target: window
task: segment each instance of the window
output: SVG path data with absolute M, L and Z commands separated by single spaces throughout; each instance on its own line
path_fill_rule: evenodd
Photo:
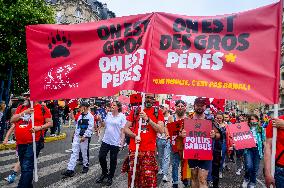
M 80 8 L 77 8 L 75 12 L 75 16 L 78 18 L 82 18 L 82 12 Z
M 284 72 L 282 72 L 281 75 L 281 80 L 284 80 Z

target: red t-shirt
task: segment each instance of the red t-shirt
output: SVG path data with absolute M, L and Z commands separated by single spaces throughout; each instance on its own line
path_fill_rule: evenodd
M 15 135 L 17 143 L 18 144 L 28 144 L 33 142 L 32 138 L 32 134 L 30 131 L 32 127 L 31 116 L 27 114 L 25 115 L 26 121 L 22 120 L 24 119 L 21 119 L 16 122 L 15 123 Z M 42 105 L 40 104 L 36 104 L 34 107 L 34 126 L 40 126 L 44 124 L 45 124 L 45 119 L 47 118 L 51 118 L 51 114 L 49 109 L 45 106 L 44 107 L 44 113 L 43 115 Z M 20 105 L 16 110 L 15 114 L 18 114 L 22 112 L 27 109 L 28 109 L 28 107 Z M 42 131 L 37 131 L 35 134 L 36 141 L 38 141 L 40 139 L 41 133 L 44 134 L 44 132 Z
M 284 130 L 282 129 L 278 129 L 277 133 L 276 150 L 276 164 L 278 164 L 282 166 L 284 166 Z M 268 138 L 272 138 L 273 136 L 273 129 L 271 121 L 270 122 L 266 129 L 266 137 Z M 284 116 L 279 116 L 279 119 L 283 119 L 284 121 Z M 278 159 L 279 157 L 279 161 Z
M 156 139 L 157 135 L 156 131 L 152 128 L 152 126 L 148 124 L 142 118 L 141 133 L 140 135 L 141 139 L 140 145 L 139 147 L 139 151 L 155 151 L 156 149 Z M 159 121 L 163 121 L 165 119 L 161 110 L 158 111 L 158 117 L 157 119 L 154 113 L 155 111 L 154 107 L 150 107 L 152 108 L 145 108 L 144 111 L 151 120 L 156 123 Z M 139 115 L 134 115 L 133 117 L 134 110 L 132 110 L 127 118 L 128 121 L 133 122 L 135 118 L 135 125 L 132 126 L 132 131 L 137 135 L 138 135 L 139 121 Z M 136 148 L 135 139 L 131 138 L 130 141 L 129 150 L 133 152 L 135 149 Z

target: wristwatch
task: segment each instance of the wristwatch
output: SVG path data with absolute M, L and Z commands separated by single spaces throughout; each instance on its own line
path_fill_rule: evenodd
M 146 123 L 149 123 L 150 119 L 148 116 L 148 120 L 147 118 Z

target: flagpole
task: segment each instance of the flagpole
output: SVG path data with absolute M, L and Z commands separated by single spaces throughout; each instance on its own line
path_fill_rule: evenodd
M 36 149 L 36 145 L 35 136 L 35 132 L 32 133 L 33 145 L 34 161 L 34 175 L 35 173 L 34 180 L 36 182 L 38 182 L 38 171 L 37 164 Z M 31 115 L 32 125 L 32 129 L 34 129 L 34 111 Z M 33 101 L 30 101 L 31 105 L 31 108 L 33 108 Z
M 276 148 L 277 132 L 277 128 L 275 127 L 273 127 L 273 132 L 272 145 L 272 149 L 271 164 L 271 174 L 274 178 L 275 168 L 275 164 Z M 274 104 L 274 118 L 277 118 L 278 116 L 278 104 Z
M 131 188 L 134 188 L 135 177 L 136 171 L 137 161 L 138 157 L 138 153 L 140 144 L 138 143 L 136 143 L 136 148 L 135 153 L 134 164 L 132 178 L 131 184 Z M 142 100 L 141 111 L 144 110 L 145 97 L 145 93 L 143 91 L 142 96 Z M 142 118 L 140 118 L 139 120 L 139 124 L 138 135 L 136 136 L 140 137 L 141 129 L 142 122 Z

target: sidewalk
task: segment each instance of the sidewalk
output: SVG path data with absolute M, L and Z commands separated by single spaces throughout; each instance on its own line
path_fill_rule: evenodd
M 56 141 L 65 139 L 66 137 L 66 133 L 63 133 L 57 136 L 51 137 L 52 136 L 45 137 L 45 143 Z M 9 144 L 3 145 L 5 144 L 0 144 L 0 151 L 4 150 L 15 149 L 16 147 L 16 143 L 12 143 L 14 144 Z

